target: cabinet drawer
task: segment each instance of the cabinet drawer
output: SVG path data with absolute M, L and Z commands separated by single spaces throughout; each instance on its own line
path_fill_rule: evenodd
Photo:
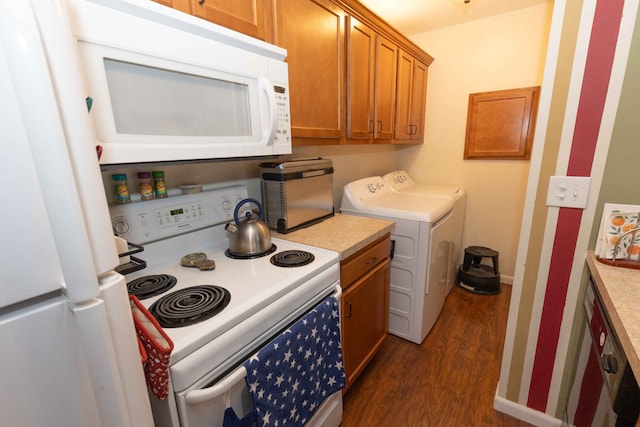
M 340 274 L 341 285 L 344 290 L 360 277 L 373 268 L 389 256 L 391 247 L 390 236 L 386 236 L 376 241 L 345 260 L 341 263 Z

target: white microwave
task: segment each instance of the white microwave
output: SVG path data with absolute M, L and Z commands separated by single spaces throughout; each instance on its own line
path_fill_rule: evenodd
M 285 50 L 147 0 L 120 0 L 105 2 L 86 0 L 72 0 L 67 3 L 73 32 L 78 44 L 78 53 L 86 90 L 89 113 L 94 128 L 101 165 L 265 156 L 291 154 L 290 115 L 288 77 Z

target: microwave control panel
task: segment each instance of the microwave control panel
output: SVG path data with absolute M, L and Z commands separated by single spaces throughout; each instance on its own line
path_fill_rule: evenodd
M 286 87 L 275 85 L 274 89 L 277 105 L 277 123 L 276 138 L 279 143 L 287 143 L 291 140 L 290 129 L 290 117 L 289 98 Z

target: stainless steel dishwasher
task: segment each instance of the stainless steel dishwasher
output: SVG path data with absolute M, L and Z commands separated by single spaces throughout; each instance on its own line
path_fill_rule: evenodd
M 586 316 L 586 320 L 576 374 L 569 397 L 563 425 L 576 426 L 635 426 L 640 410 L 640 392 L 636 380 L 605 310 L 600 297 L 592 279 L 590 277 L 583 304 Z

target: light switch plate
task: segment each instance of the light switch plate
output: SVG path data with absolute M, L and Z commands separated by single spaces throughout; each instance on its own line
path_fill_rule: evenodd
M 589 177 L 563 176 L 551 176 L 550 181 L 546 204 L 550 206 L 577 208 L 586 208 L 587 204 L 591 178 Z

